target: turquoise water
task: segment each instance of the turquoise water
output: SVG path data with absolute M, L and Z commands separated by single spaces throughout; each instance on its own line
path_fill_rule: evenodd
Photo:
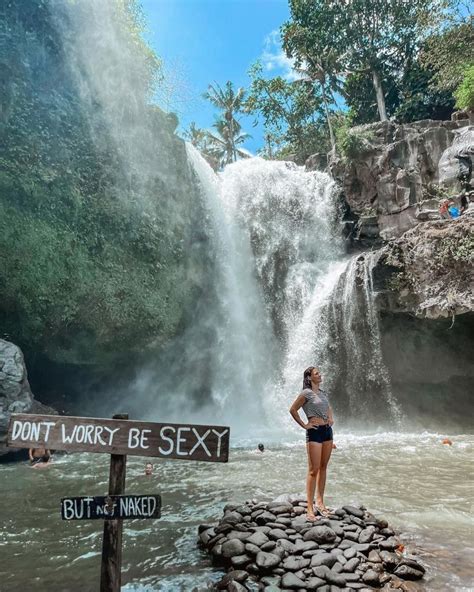
M 326 502 L 329 506 L 360 502 L 377 515 L 384 516 L 400 531 L 407 547 L 421 558 L 429 571 L 419 590 L 467 592 L 473 584 L 474 522 L 471 505 L 474 491 L 474 435 L 450 435 L 453 446 L 441 445 L 444 434 L 386 434 L 367 436 L 339 434 L 329 469 Z M 303 440 L 279 445 L 268 443 L 264 454 L 255 451 L 254 442 L 231 450 L 229 464 L 156 460 L 154 476 L 146 478 L 143 473 L 146 459 L 128 457 L 126 492 L 140 494 L 161 493 L 163 500 L 162 519 L 124 521 L 123 568 L 123 590 L 147 592 L 204 590 L 209 582 L 221 576 L 196 545 L 197 524 L 218 519 L 227 501 L 242 501 L 249 498 L 270 499 L 284 493 L 304 491 L 306 460 Z M 60 517 L 60 497 L 76 495 L 103 495 L 108 489 L 108 456 L 96 454 L 77 454 L 57 457 L 49 469 L 32 471 L 26 463 L 0 465 L 0 591 L 5 592 L 83 592 L 98 590 L 102 527 L 101 521 L 63 522 Z

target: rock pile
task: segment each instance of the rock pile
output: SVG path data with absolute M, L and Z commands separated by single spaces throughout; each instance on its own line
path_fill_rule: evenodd
M 214 563 L 228 567 L 228 572 L 216 585 L 217 589 L 233 592 L 258 591 L 270 592 L 315 590 L 325 592 L 383 589 L 388 590 L 414 590 L 411 580 L 421 579 L 426 571 L 415 558 L 400 553 L 403 547 L 386 520 L 374 516 L 362 506 L 346 506 L 337 509 L 327 518 L 321 517 L 315 522 L 309 522 L 306 517 L 306 504 L 302 496 L 283 496 L 270 503 L 250 501 L 241 504 L 225 505 L 223 518 L 216 525 L 204 524 L 199 526 L 199 542 L 211 555 Z

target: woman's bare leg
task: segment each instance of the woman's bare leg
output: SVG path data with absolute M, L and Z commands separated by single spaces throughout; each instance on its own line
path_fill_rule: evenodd
M 321 448 L 321 458 L 316 480 L 317 490 L 316 488 L 317 495 L 316 504 L 318 508 L 322 511 L 328 511 L 324 503 L 324 496 L 327 470 L 327 466 L 331 457 L 333 441 L 331 440 L 322 443 Z
M 316 487 L 316 480 L 321 460 L 321 455 L 322 445 L 318 443 L 310 442 L 307 443 L 308 465 L 308 469 L 306 489 L 307 501 L 307 513 L 309 518 L 314 517 L 314 498 Z

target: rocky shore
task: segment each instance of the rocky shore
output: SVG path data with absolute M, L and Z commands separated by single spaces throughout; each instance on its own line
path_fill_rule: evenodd
M 227 573 L 216 585 L 216 589 L 232 592 L 259 591 L 272 592 L 316 590 L 320 592 L 330 592 L 379 589 L 408 591 L 418 589 L 412 581 L 422 579 L 426 570 L 416 558 L 404 552 L 404 547 L 385 519 L 376 517 L 363 506 L 345 506 L 336 509 L 327 517 L 319 516 L 317 522 L 309 522 L 306 517 L 306 499 L 299 495 L 284 495 L 269 503 L 251 500 L 241 504 L 226 504 L 222 519 L 216 524 L 203 524 L 199 526 L 198 542 L 211 556 L 214 564 L 227 568 Z

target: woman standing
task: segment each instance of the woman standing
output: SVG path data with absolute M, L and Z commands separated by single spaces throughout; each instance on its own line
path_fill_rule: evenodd
M 321 374 L 317 368 L 311 366 L 304 371 L 303 384 L 303 391 L 298 396 L 290 408 L 290 413 L 297 423 L 306 430 L 306 435 L 308 462 L 308 470 L 306 491 L 307 497 L 307 519 L 315 522 L 314 496 L 316 490 L 316 507 L 322 515 L 327 516 L 329 511 L 324 504 L 324 496 L 327 466 L 332 452 L 333 438 L 332 425 L 334 424 L 332 410 L 325 392 L 320 388 Z M 302 421 L 298 412 L 301 407 L 307 416 L 307 424 Z

